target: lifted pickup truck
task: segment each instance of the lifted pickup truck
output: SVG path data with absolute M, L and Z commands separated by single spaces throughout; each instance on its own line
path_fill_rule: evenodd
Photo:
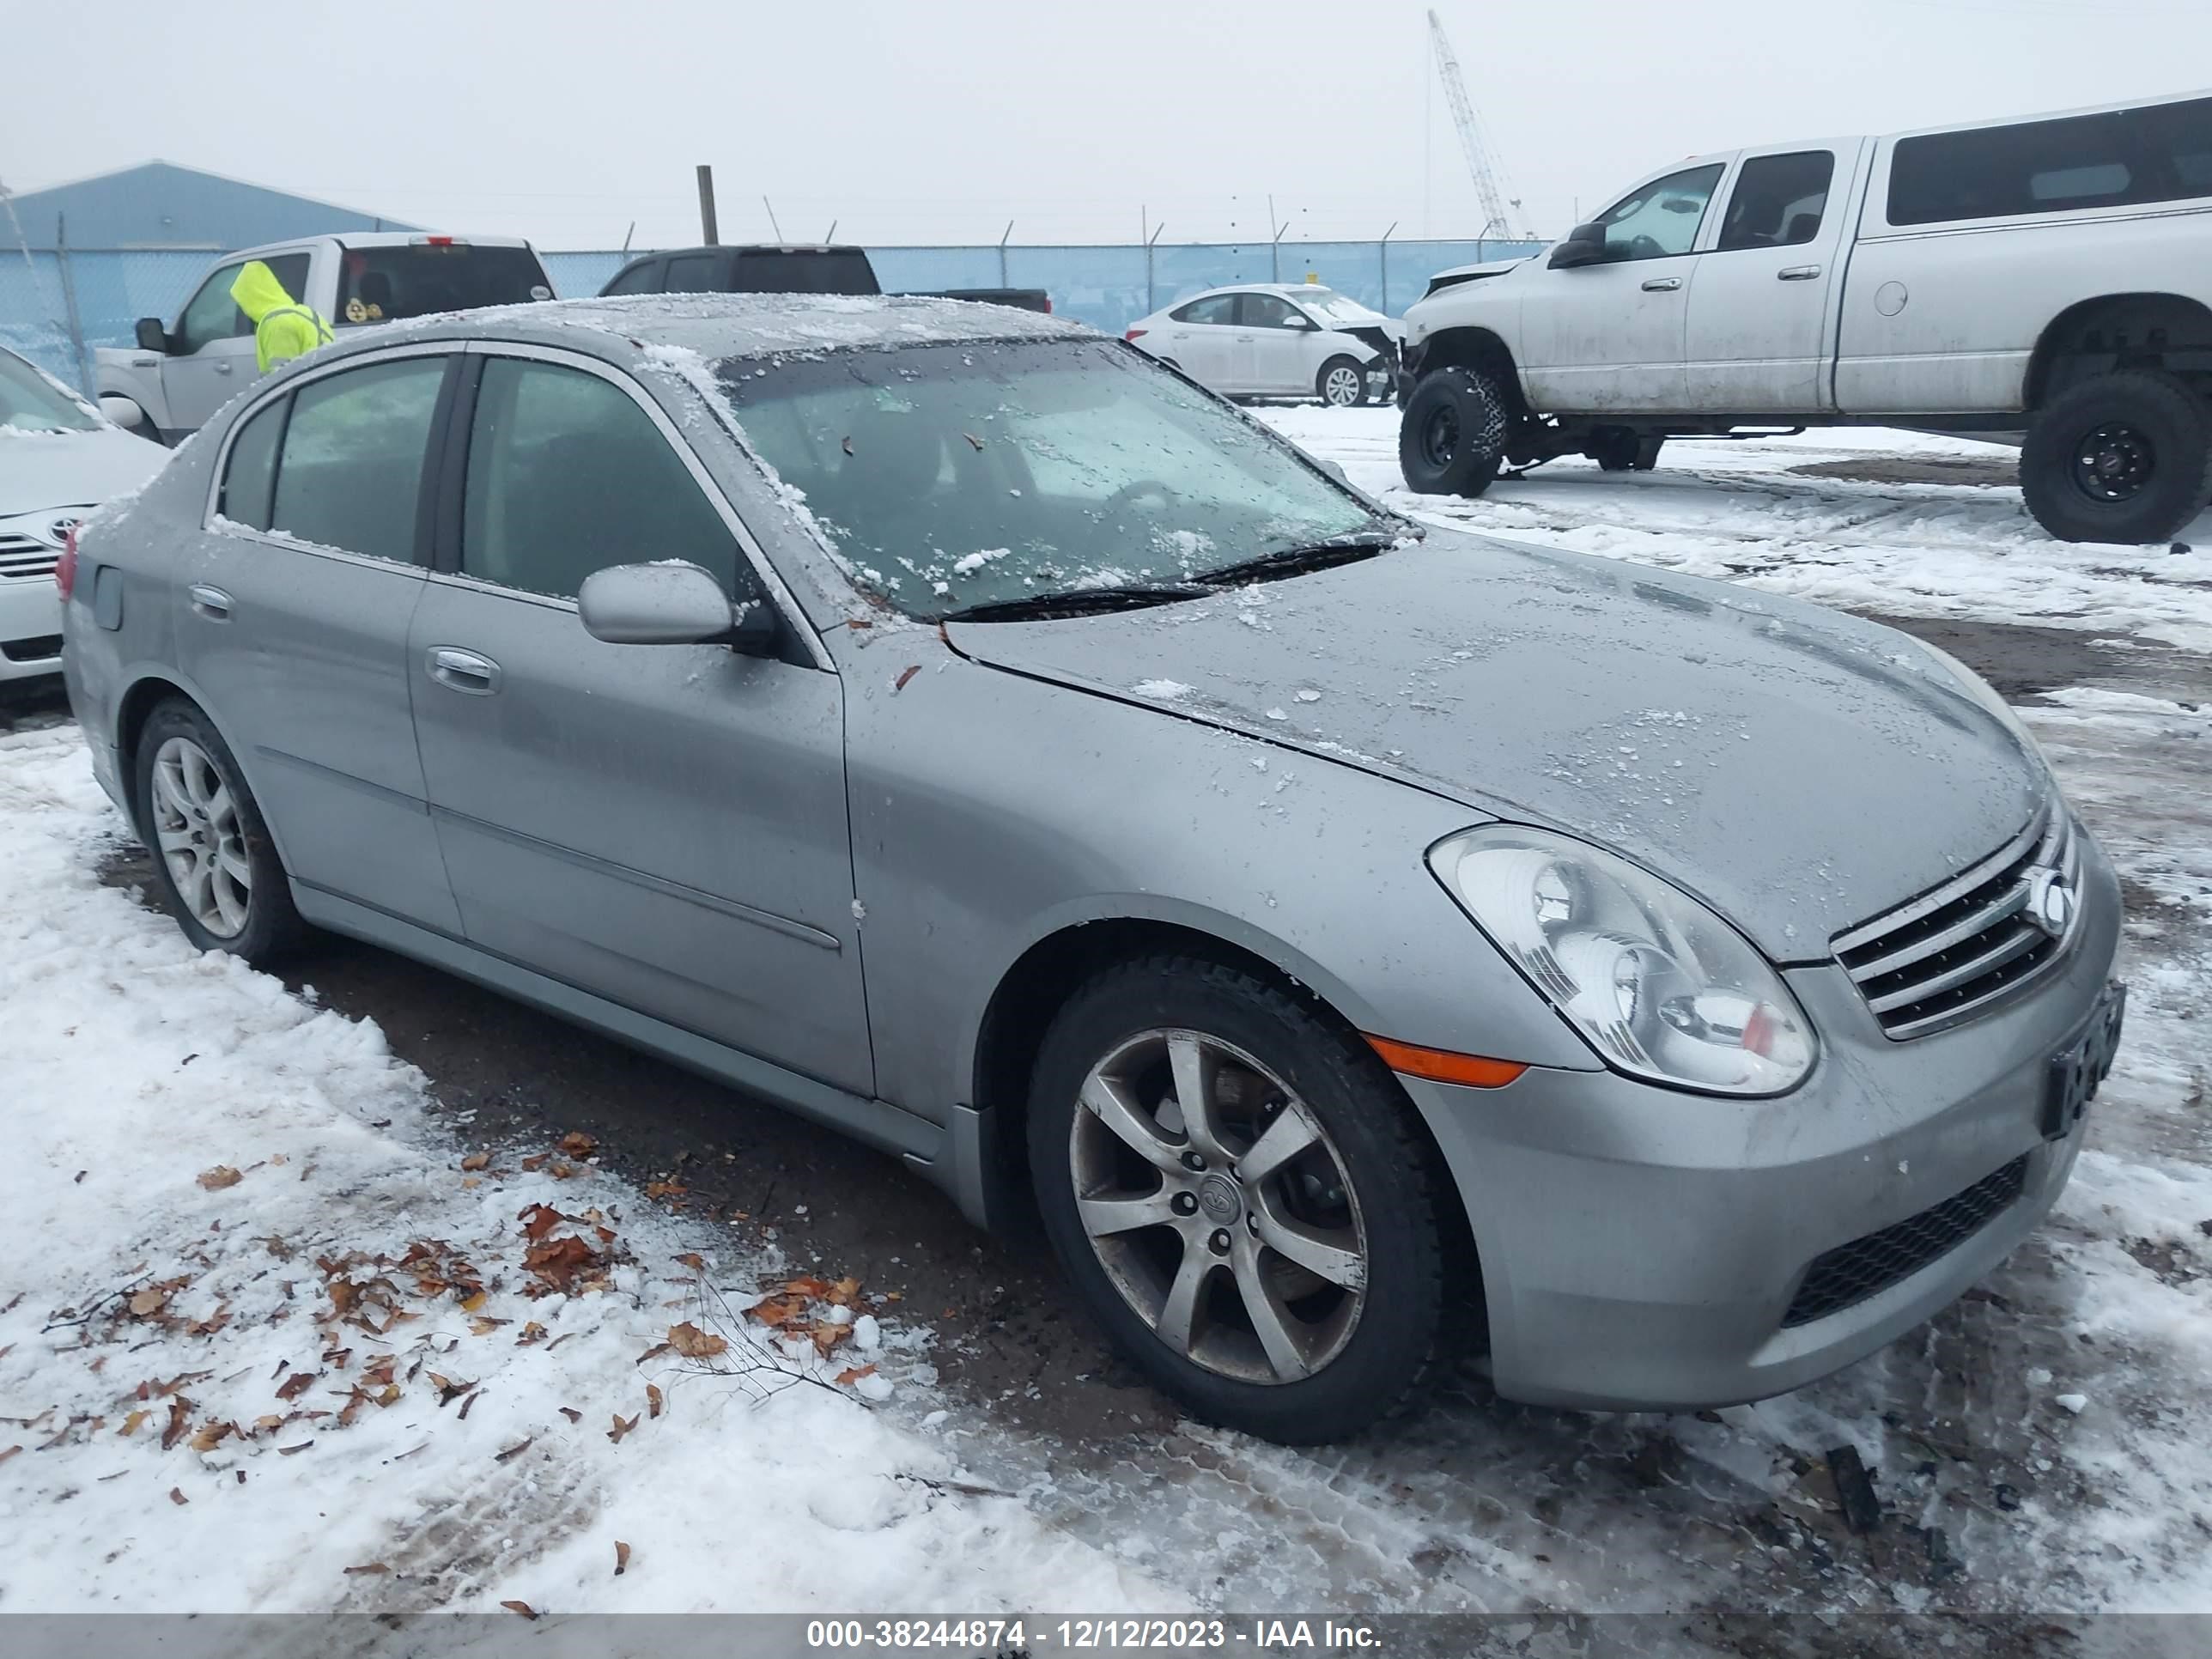
M 1649 469 L 1666 437 L 1838 424 L 1875 424 L 2021 441 L 2024 498 L 2039 524 L 2063 540 L 2142 543 L 2166 539 L 2203 509 L 2212 488 L 2212 97 L 2197 96 L 1889 137 L 1808 142 L 1710 155 L 1658 171 L 1536 258 L 1443 272 L 1407 316 L 1400 456 L 1407 484 L 1422 493 L 1480 495 L 1500 469 L 1582 453 L 1607 469 Z
M 630 261 L 601 290 L 602 295 L 672 292 L 838 294 L 874 295 L 882 292 L 866 251 L 854 245 L 743 245 L 704 246 L 654 252 Z M 927 295 L 1000 304 L 1047 313 L 1053 308 L 1046 290 L 994 288 L 936 291 Z
M 292 298 L 312 307 L 340 330 L 450 310 L 550 299 L 554 290 L 537 254 L 526 240 L 400 233 L 348 234 L 264 246 L 224 255 L 199 283 L 171 329 L 157 317 L 137 320 L 136 348 L 99 348 L 95 353 L 98 393 L 125 400 L 131 407 L 114 410 L 121 423 L 170 445 L 190 434 L 258 377 L 253 327 L 230 296 L 232 284 L 246 261 L 265 263 Z

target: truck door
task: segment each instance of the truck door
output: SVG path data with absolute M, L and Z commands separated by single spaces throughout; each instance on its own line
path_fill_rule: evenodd
M 1830 364 L 1848 206 L 1865 142 L 1853 139 L 1746 154 L 1736 167 L 1711 248 L 1699 257 L 1696 284 L 1689 298 L 1685 363 L 1686 408 L 1726 414 L 1817 413 L 1832 407 Z
M 1542 413 L 1672 411 L 1683 408 L 1685 326 L 1693 277 L 1698 270 L 1698 235 L 1727 164 L 1715 161 L 1666 174 L 1640 185 L 1597 217 L 1607 228 L 1606 259 L 1578 267 L 1539 269 L 1528 273 L 1522 301 L 1521 356 L 1529 400 Z

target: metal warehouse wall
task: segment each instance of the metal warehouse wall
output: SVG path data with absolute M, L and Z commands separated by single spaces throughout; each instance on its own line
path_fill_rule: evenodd
M 1310 272 L 1326 285 L 1394 316 L 1419 297 L 1431 273 L 1451 266 L 1534 253 L 1539 243 L 1453 240 L 1256 245 L 881 247 L 868 250 L 882 284 L 888 292 L 1003 286 L 1044 289 L 1058 313 L 1116 334 L 1137 317 L 1206 288 L 1242 282 L 1301 282 Z M 65 254 L 20 249 L 0 257 L 0 343 L 89 392 L 92 349 L 131 344 L 136 318 L 155 314 L 171 322 L 216 254 L 204 251 L 87 249 Z M 591 295 L 637 250 L 543 253 L 556 293 L 566 298 Z

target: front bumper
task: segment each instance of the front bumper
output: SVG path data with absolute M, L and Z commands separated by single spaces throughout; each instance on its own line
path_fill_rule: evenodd
M 62 613 L 58 592 L 51 574 L 0 576 L 0 682 L 52 675 L 61 671 Z
M 1434 1130 L 1462 1194 L 1481 1255 L 1495 1387 L 1511 1400 L 1590 1409 L 1690 1409 L 1753 1401 L 1802 1386 L 1860 1358 L 1926 1321 L 1994 1267 L 2041 1221 L 2070 1174 L 2085 1129 L 2045 1141 L 2039 1120 L 2047 1064 L 2087 1020 L 2111 974 L 2122 915 L 2116 878 L 2092 843 L 2083 863 L 2084 912 L 2065 957 L 2017 1000 L 1955 1030 L 1902 1043 L 1885 1036 L 1839 966 L 1791 969 L 1789 980 L 1825 1040 L 1814 1074 L 1792 1095 L 1767 1101 L 1727 1101 L 1656 1088 L 1611 1073 L 1532 1070 L 1505 1089 L 1477 1090 L 1403 1079 Z M 1809 1267 L 1826 1253 L 1942 1206 L 1999 1175 L 2008 1200 L 1960 1242 L 1892 1284 L 1822 1316 L 1785 1325 Z

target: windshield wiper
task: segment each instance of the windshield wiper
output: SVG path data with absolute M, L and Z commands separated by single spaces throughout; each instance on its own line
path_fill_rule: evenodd
M 1138 609 L 1211 595 L 1212 587 L 1195 582 L 1173 584 L 1108 586 L 1030 595 L 975 605 L 943 614 L 940 622 L 988 622 L 1056 619 Z
M 1278 550 L 1224 568 L 1203 573 L 1197 580 L 1216 586 L 1256 580 L 1270 580 L 1316 571 L 1374 557 L 1395 545 L 1407 532 L 1395 530 L 1370 530 Z

